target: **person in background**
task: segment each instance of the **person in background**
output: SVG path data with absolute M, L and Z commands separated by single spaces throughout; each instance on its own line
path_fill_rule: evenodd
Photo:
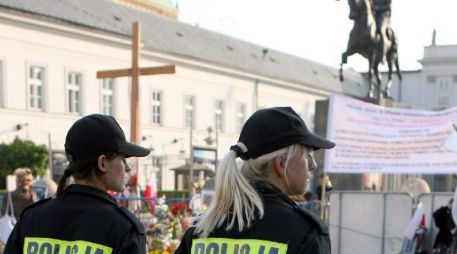
M 190 208 L 192 212 L 192 216 L 198 216 L 202 211 L 203 206 L 202 193 L 202 188 L 198 187 L 194 189 L 196 193 L 194 194 L 189 202 L 189 208 Z
M 322 174 L 320 176 L 320 182 L 318 186 L 316 188 L 316 195 L 318 200 L 322 200 L 322 186 L 326 185 L 325 186 L 325 196 L 327 197 L 329 192 L 333 190 L 333 187 L 329 179 L 328 175 Z
M 2 207 L 2 214 L 5 214 L 7 205 L 9 201 L 8 195 L 11 195 L 11 205 L 13 209 L 15 219 L 19 219 L 21 214 L 24 209 L 38 200 L 36 194 L 32 192 L 32 188 L 33 176 L 31 170 L 28 168 L 18 168 L 13 172 L 16 177 L 16 189 L 13 191 L 4 195 Z
M 121 193 L 125 187 L 129 170 L 125 159 L 132 156 L 143 157 L 149 154 L 150 150 L 127 142 L 124 133 L 119 125 L 113 117 L 99 114 L 92 114 L 81 118 L 72 125 L 67 134 L 65 144 L 65 150 L 69 164 L 58 184 L 56 198 L 38 201 L 23 211 L 21 218 L 15 226 L 6 244 L 5 253 L 17 254 L 24 253 L 87 253 L 146 254 L 145 230 L 142 224 L 125 208 L 118 206 L 117 202 L 106 192 L 110 190 Z M 68 178 L 73 178 L 75 183 L 68 185 Z
M 335 144 L 310 132 L 300 116 L 291 107 L 276 107 L 263 109 L 256 112 L 248 119 L 243 127 L 237 144 L 231 146 L 229 152 L 220 163 L 216 171 L 215 195 L 208 209 L 196 218 L 196 224 L 186 232 L 175 254 L 204 253 L 226 253 L 276 253 L 327 254 L 331 253 L 330 240 L 327 227 L 320 219 L 298 206 L 289 196 L 304 194 L 311 173 L 316 167 L 312 151 L 322 148 L 327 149 L 332 148 Z M 239 168 L 235 158 L 241 158 L 242 162 Z
M 451 210 L 453 203 L 453 199 L 450 199 L 447 205 L 443 206 L 436 210 L 433 214 L 434 221 L 439 230 L 434 243 L 433 248 L 436 253 L 448 253 L 446 252 L 449 248 L 453 240 L 453 234 L 452 232 L 455 227 L 455 224 L 453 220 Z

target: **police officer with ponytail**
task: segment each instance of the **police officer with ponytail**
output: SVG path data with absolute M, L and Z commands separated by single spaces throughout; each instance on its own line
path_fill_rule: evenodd
M 118 206 L 115 200 L 107 194 L 108 189 L 119 193 L 124 189 L 129 169 L 126 163 L 126 158 L 134 156 L 139 157 L 147 156 L 151 152 L 147 149 L 127 142 L 123 131 L 114 118 L 106 115 L 92 114 L 81 118 L 73 124 L 66 136 L 65 149 L 69 164 L 63 176 L 59 182 L 56 198 L 43 200 L 30 206 L 22 213 L 21 218 L 15 226 L 6 246 L 5 253 L 17 254 L 22 253 L 32 254 L 39 253 L 64 253 L 105 254 L 109 253 L 128 254 L 146 254 L 145 232 L 142 224 L 127 210 Z M 68 180 L 71 175 L 75 182 L 68 185 Z
M 311 173 L 316 167 L 312 151 L 332 148 L 335 144 L 310 132 L 298 114 L 289 107 L 277 107 L 259 110 L 248 119 L 243 127 L 237 144 L 233 145 L 229 152 L 219 164 L 216 175 L 215 196 L 207 211 L 197 217 L 195 225 L 186 232 L 176 253 L 209 253 L 230 254 L 234 253 L 267 254 L 331 254 L 328 229 L 319 218 L 297 206 L 287 195 L 303 195 Z M 236 158 L 240 158 L 243 162 L 237 166 Z

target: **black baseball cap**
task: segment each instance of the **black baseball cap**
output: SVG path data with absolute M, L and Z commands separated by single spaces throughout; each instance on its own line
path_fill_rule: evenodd
M 312 148 L 315 150 L 322 149 L 329 149 L 334 147 L 335 143 L 314 134 L 310 132 L 301 117 L 290 107 L 274 107 L 272 108 L 267 108 L 256 111 L 246 122 L 243 127 L 238 142 L 242 143 L 246 146 L 247 150 L 242 156 L 246 159 L 253 159 L 263 155 L 294 144 L 301 144 Z
M 114 118 L 110 116 L 99 114 L 91 114 L 81 118 L 74 123 L 69 130 L 66 137 L 65 150 L 67 157 L 69 161 L 75 161 L 87 158 L 95 158 L 101 155 L 115 152 L 123 154 L 127 157 L 142 157 L 146 156 L 150 153 L 149 149 L 127 142 L 123 130 Z

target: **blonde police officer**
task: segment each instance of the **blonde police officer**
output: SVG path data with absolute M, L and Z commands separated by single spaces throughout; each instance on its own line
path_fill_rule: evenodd
M 6 246 L 5 253 L 18 253 L 37 254 L 41 253 L 104 254 L 110 253 L 141 254 L 146 253 L 144 228 L 132 214 L 125 209 L 119 207 L 114 199 L 107 194 L 107 190 L 119 192 L 123 190 L 125 185 L 126 174 L 129 170 L 124 159 L 131 156 L 141 157 L 146 156 L 151 152 L 147 149 L 127 142 L 124 133 L 119 125 L 113 117 L 96 114 L 83 117 L 74 123 L 68 132 L 66 138 L 65 149 L 69 163 L 68 167 L 59 183 L 56 199 L 47 199 L 37 203 L 24 210 L 19 221 L 15 226 Z M 72 175 L 75 183 L 67 186 L 67 180 Z
M 248 119 L 242 130 L 237 144 L 231 147 L 231 151 L 221 161 L 216 173 L 215 196 L 207 211 L 196 219 L 196 224 L 186 232 L 176 254 L 193 253 L 233 254 L 238 253 L 261 254 L 289 254 L 293 253 L 310 254 L 331 254 L 328 229 L 319 219 L 299 207 L 287 196 L 303 194 L 311 172 L 316 166 L 312 154 L 314 150 L 322 148 L 327 149 L 332 148 L 335 144 L 310 132 L 299 115 L 289 107 L 278 107 L 259 110 Z M 236 160 L 237 156 L 244 160 L 239 169 Z

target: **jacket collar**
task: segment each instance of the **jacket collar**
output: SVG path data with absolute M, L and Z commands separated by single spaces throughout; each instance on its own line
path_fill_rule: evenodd
M 251 183 L 262 195 L 275 196 L 277 197 L 285 203 L 289 205 L 296 211 L 311 221 L 316 227 L 318 231 L 322 234 L 329 234 L 328 228 L 322 220 L 316 215 L 299 207 L 296 202 L 295 202 L 273 185 L 265 181 L 255 181 Z
M 93 196 L 108 202 L 111 203 L 115 204 L 117 207 L 117 203 L 116 200 L 103 190 L 88 185 L 76 184 L 71 184 L 66 188 L 65 193 L 74 193 L 86 195 Z
M 264 181 L 256 181 L 252 182 L 253 186 L 257 189 L 258 192 L 264 195 L 271 195 L 271 196 L 275 195 L 287 203 L 293 206 L 296 206 L 296 203 L 292 200 L 278 188 L 272 184 L 268 182 Z
M 253 181 L 252 184 L 260 193 L 271 194 L 278 194 L 282 192 L 277 187 L 270 183 L 265 181 L 261 181 L 260 180 L 256 181 Z

